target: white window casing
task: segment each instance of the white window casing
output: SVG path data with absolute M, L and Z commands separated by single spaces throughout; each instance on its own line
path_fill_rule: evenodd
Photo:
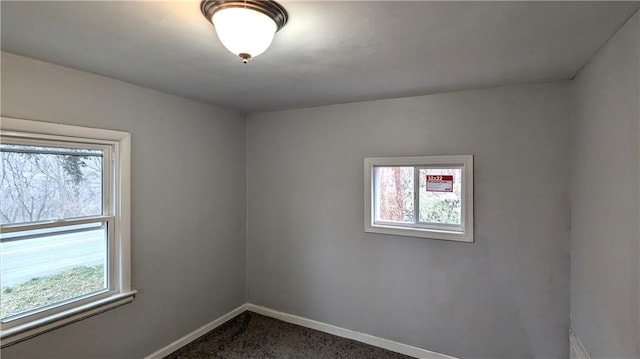
M 452 156 L 424 156 L 364 158 L 364 231 L 372 233 L 416 237 L 466 242 L 473 242 L 473 155 L 454 155 Z M 420 201 L 419 195 L 420 180 L 419 175 L 421 170 L 428 169 L 452 169 L 461 170 L 461 219 L 460 224 L 453 225 L 444 223 L 427 223 L 419 221 Z M 376 175 L 376 169 L 386 167 L 404 167 L 413 168 L 414 174 L 413 187 L 413 222 L 397 222 L 376 220 L 376 201 L 379 196 L 377 192 Z
M 0 123 L 0 132 L 3 142 L 21 145 L 44 146 L 55 144 L 69 148 L 100 149 L 103 154 L 103 208 L 102 215 L 36 222 L 1 225 L 0 233 L 18 235 L 44 229 L 69 228 L 68 232 L 81 231 L 78 226 L 94 224 L 100 228 L 106 228 L 108 245 L 107 256 L 108 283 L 105 290 L 79 297 L 3 319 L 0 330 L 0 345 L 4 347 L 65 325 L 131 302 L 136 292 L 131 285 L 131 240 L 130 201 L 131 135 L 127 132 L 57 124 L 44 122 L 2 117 Z

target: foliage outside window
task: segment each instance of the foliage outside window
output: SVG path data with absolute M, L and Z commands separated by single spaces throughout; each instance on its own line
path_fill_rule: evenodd
M 94 129 L 6 118 L 2 117 L 0 136 L 0 253 L 2 257 L 0 264 L 0 314 L 2 347 L 65 324 L 129 302 L 135 292 L 131 289 L 129 267 L 129 157 L 130 135 L 124 132 Z
M 365 158 L 365 232 L 473 242 L 473 237 L 473 177 L 473 156 L 421 156 L 417 157 L 383 158 Z

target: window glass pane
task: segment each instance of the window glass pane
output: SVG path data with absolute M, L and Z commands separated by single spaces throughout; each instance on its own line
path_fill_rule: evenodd
M 462 168 L 434 168 L 424 169 L 420 169 L 419 178 L 420 181 L 419 192 L 420 205 L 419 210 L 419 222 L 444 224 L 461 225 L 462 189 L 461 191 Z
M 0 224 L 12 224 L 97 215 L 102 215 L 102 171 L 102 151 L 82 149 L 1 144 L 0 149 L 1 160 L 0 173 Z
M 106 261 L 107 255 L 107 225 L 103 223 L 87 224 L 0 234 L 0 288 L 1 319 L 7 317 L 61 302 L 101 290 L 107 289 Z
M 414 167 L 375 167 L 376 185 L 375 192 L 375 221 L 393 222 L 414 223 Z

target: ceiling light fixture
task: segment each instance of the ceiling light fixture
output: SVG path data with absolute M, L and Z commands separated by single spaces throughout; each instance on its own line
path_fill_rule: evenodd
M 202 13 L 214 26 L 221 42 L 229 51 L 241 57 L 245 64 L 252 58 L 262 54 L 270 45 L 276 32 L 280 30 L 287 22 L 288 15 L 285 9 L 275 1 L 263 0 L 225 1 L 203 0 L 200 5 Z

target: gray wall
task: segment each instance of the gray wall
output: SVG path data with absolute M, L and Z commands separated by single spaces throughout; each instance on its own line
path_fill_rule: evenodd
M 572 257 L 571 270 L 571 325 L 593 357 L 630 358 L 640 356 L 639 265 L 640 174 L 639 151 L 640 14 L 636 14 L 577 77 L 575 83 L 500 87 L 491 89 L 249 115 L 247 139 L 242 114 L 101 77 L 2 52 L 2 115 L 23 118 L 130 131 L 133 135 L 132 206 L 133 282 L 140 295 L 130 304 L 1 350 L 4 358 L 142 357 L 247 301 L 245 289 L 248 283 L 250 302 L 374 335 L 465 358 L 559 358 L 568 356 L 569 266 L 569 189 L 571 184 Z M 469 153 L 475 155 L 475 244 L 470 244 L 363 233 L 362 163 L 363 157 Z M 249 230 L 245 263 L 245 194 L 249 199 Z M 245 193 L 245 149 L 249 180 Z M 571 161 L 569 155 L 569 127 L 571 118 Z
M 121 307 L 1 350 L 3 358 L 140 358 L 151 353 L 246 302 L 245 261 L 245 139 L 246 127 L 243 115 L 204 104 L 94 75 L 2 52 L 2 115 L 13 117 L 128 131 L 132 132 L 132 223 L 133 285 L 139 292 L 133 303 Z
M 563 358 L 568 356 L 569 302 L 569 100 L 568 83 L 518 86 L 296 110 L 253 114 L 248 117 L 248 277 L 250 302 L 346 328 L 464 358 Z M 475 154 L 475 244 L 363 233 L 363 158 L 373 156 L 440 155 L 445 154 Z
M 639 176 L 640 66 L 640 13 L 636 13 L 579 75 L 573 84 L 575 97 L 571 149 L 572 250 L 571 255 L 571 326 L 593 358 L 640 358 L 639 339 L 639 230 L 640 210 Z

